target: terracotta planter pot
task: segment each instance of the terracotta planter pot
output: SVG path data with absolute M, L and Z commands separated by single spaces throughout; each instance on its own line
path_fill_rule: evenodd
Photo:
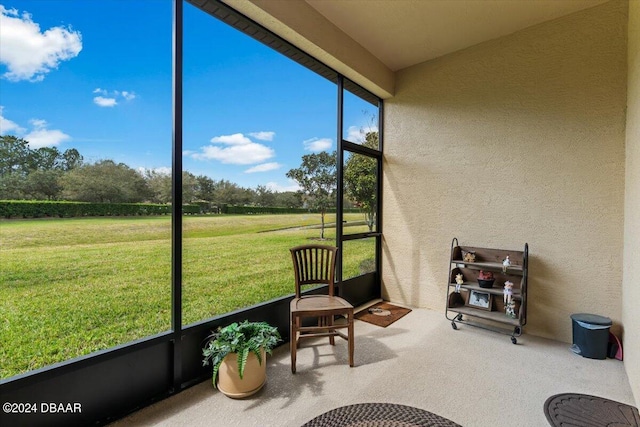
M 223 360 L 218 372 L 217 388 L 227 396 L 233 398 L 242 398 L 247 397 L 257 392 L 262 388 L 266 381 L 266 353 L 263 348 L 261 351 L 262 364 L 260 364 L 255 354 L 249 353 L 242 380 L 240 377 L 238 371 L 237 353 L 228 354 Z

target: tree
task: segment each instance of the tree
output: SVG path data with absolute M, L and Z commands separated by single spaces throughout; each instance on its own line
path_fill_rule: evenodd
M 77 149 L 69 149 L 62 153 L 55 147 L 43 147 L 33 150 L 28 146 L 29 142 L 23 139 L 8 135 L 0 136 L 0 175 L 4 175 L 8 173 L 18 173 L 27 174 L 36 170 L 43 170 L 47 171 L 56 170 L 68 171 L 82 165 L 83 159 Z
M 151 170 L 146 170 L 144 177 L 150 190 L 150 200 L 157 203 L 172 203 L 172 172 L 162 172 Z M 200 184 L 201 177 L 197 177 L 187 171 L 183 171 L 182 176 L 182 186 L 183 190 L 182 195 L 183 199 L 183 203 L 188 204 L 198 200 L 206 200 L 201 197 L 199 193 Z
M 254 200 L 253 201 L 255 205 L 260 206 L 275 206 L 275 195 L 273 191 L 262 185 L 258 185 L 255 190 Z
M 62 191 L 62 187 L 60 183 L 60 179 L 62 172 L 58 170 L 37 170 L 32 172 L 27 176 L 26 181 L 25 192 L 30 198 L 38 200 L 46 199 L 47 200 L 54 200 L 58 198 Z
M 70 200 L 92 202 L 128 203 L 143 202 L 151 196 L 151 192 L 143 176 L 133 169 L 122 163 L 117 164 L 111 160 L 102 160 L 94 164 L 84 165 L 67 172 L 61 179 L 63 187 L 63 195 L 65 199 Z
M 197 192 L 198 182 L 196 176 L 187 171 L 183 171 L 182 176 L 182 196 L 184 204 L 189 204 L 194 202 L 197 198 Z
M 147 170 L 145 173 L 145 179 L 149 188 L 151 193 L 150 200 L 155 203 L 170 203 L 172 200 L 172 180 L 171 173 L 165 173 L 152 170 Z
M 62 155 L 62 170 L 67 171 L 71 170 L 80 166 L 83 164 L 83 156 L 81 156 L 77 149 L 71 148 L 73 149 L 66 149 Z
M 9 135 L 0 136 L 0 176 L 5 176 L 14 173 L 19 173 L 23 175 L 27 174 L 29 170 L 29 159 L 31 151 L 26 140 Z
M 231 205 L 243 205 L 247 204 L 251 201 L 252 197 L 251 191 L 241 187 L 234 183 L 223 179 L 217 182 L 216 183 L 214 202 L 219 206 L 226 204 Z
M 308 207 L 320 211 L 321 217 L 321 239 L 324 239 L 325 215 L 328 208 L 336 206 L 336 189 L 337 185 L 336 168 L 337 158 L 335 150 L 332 154 L 325 152 L 303 155 L 301 167 L 296 169 L 292 169 L 287 172 L 286 176 L 296 181 L 300 186 L 303 200 Z
M 214 201 L 215 195 L 215 191 L 216 185 L 214 181 L 210 178 L 204 175 L 200 175 L 196 177 L 197 184 L 196 195 L 198 199 L 210 202 Z
M 50 171 L 48 170 L 62 169 L 62 162 L 63 158 L 62 155 L 56 147 L 42 147 L 31 151 L 29 158 L 29 171 L 37 170 Z
M 372 231 L 376 221 L 377 203 L 377 163 L 376 159 L 366 156 L 353 153 L 345 163 L 344 176 L 344 181 L 345 195 L 355 203 L 359 207 L 363 209 L 365 213 L 365 218 L 370 231 Z M 366 132 L 364 144 L 362 145 L 370 148 L 379 149 L 378 135 L 378 131 Z
M 60 198 L 62 188 L 59 180 L 63 172 L 71 170 L 82 164 L 82 157 L 76 149 L 69 149 L 62 153 L 55 147 L 43 147 L 33 150 L 29 148 L 28 141 L 14 136 L 7 135 L 0 137 L 0 199 L 45 199 L 52 200 Z
M 303 206 L 301 195 L 299 192 L 288 191 L 286 192 L 274 192 L 274 206 L 284 207 L 289 208 L 299 208 Z
M 9 173 L 7 174 L 0 174 L 0 200 L 18 200 L 26 198 L 25 191 L 27 187 L 27 176 L 17 173 Z

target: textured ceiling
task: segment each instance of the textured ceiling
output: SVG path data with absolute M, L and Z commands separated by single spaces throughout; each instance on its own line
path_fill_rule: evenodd
M 610 0 L 304 0 L 312 7 L 394 71 L 492 39 L 500 37 L 530 26 L 604 3 Z

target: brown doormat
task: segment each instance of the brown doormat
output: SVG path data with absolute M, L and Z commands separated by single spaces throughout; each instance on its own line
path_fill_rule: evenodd
M 395 426 L 402 427 L 461 427 L 459 424 L 428 411 L 404 405 L 385 403 L 361 403 L 337 408 L 320 415 L 306 423 L 301 427 L 390 427 Z
M 371 307 L 361 311 L 355 315 L 355 318 L 381 327 L 386 327 L 393 323 L 410 312 L 412 310 L 405 308 L 396 306 L 386 302 L 379 302 Z
M 553 395 L 545 402 L 544 409 L 546 417 L 550 424 L 555 427 L 595 426 L 640 427 L 640 415 L 637 408 L 618 402 L 595 396 L 572 393 Z

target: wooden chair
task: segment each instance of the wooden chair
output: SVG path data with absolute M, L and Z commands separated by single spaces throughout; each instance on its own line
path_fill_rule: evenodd
M 344 299 L 334 295 L 334 281 L 336 258 L 338 248 L 332 246 L 318 245 L 304 245 L 290 249 L 293 261 L 295 274 L 295 296 L 290 305 L 290 333 L 291 367 L 292 373 L 296 373 L 296 355 L 299 339 L 328 336 L 331 345 L 335 345 L 334 337 L 338 336 L 347 340 L 348 344 L 349 366 L 354 367 L 354 307 Z M 301 291 L 302 286 L 317 284 L 328 284 L 328 295 L 308 295 L 302 296 Z M 318 318 L 317 326 L 302 326 L 302 318 Z M 338 315 L 346 316 L 347 324 L 334 324 L 334 318 Z M 338 330 L 347 328 L 347 335 Z

